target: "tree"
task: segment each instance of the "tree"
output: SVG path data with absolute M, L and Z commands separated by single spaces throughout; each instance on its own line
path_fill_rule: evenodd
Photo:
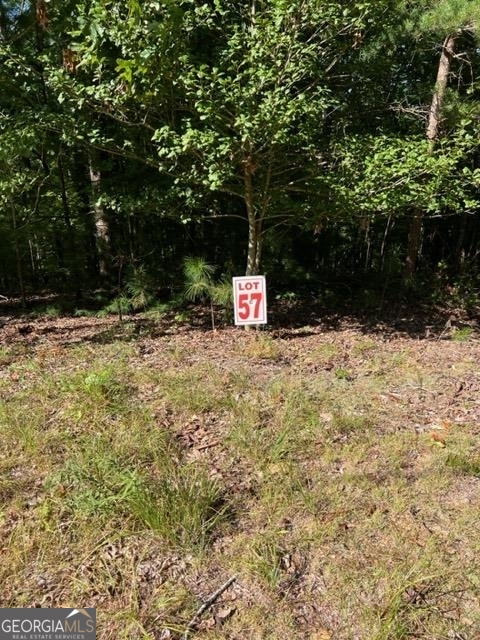
M 0 126 L 1 148 L 4 170 L 0 179 L 2 192 L 9 195 L 10 203 L 8 210 L 15 211 L 16 229 L 14 233 L 18 284 L 25 295 L 24 276 L 20 276 L 19 263 L 24 271 L 28 268 L 31 284 L 36 287 L 47 280 L 51 286 L 80 287 L 80 280 L 85 278 L 85 272 L 81 267 L 83 257 L 80 237 L 89 227 L 80 205 L 81 199 L 77 191 L 79 181 L 73 181 L 71 168 L 74 163 L 73 141 L 64 135 L 74 117 L 65 110 L 49 83 L 50 70 L 61 68 L 65 14 L 57 18 L 58 31 L 50 29 L 57 12 L 50 16 L 43 0 L 33 3 L 1 2 L 0 54 L 3 92 L 1 97 Z M 65 2 L 63 9 L 67 13 L 72 2 Z
M 214 8 L 206 4 L 193 8 L 184 16 L 183 31 L 187 43 L 178 80 L 185 100 L 187 114 L 175 129 L 168 125 L 157 130 L 154 138 L 159 144 L 159 155 L 165 165 L 177 164 L 188 169 L 182 178 L 190 183 L 215 191 L 224 192 L 242 201 L 248 226 L 247 275 L 259 273 L 264 235 L 278 224 L 304 224 L 312 212 L 315 196 L 314 179 L 322 167 L 320 149 L 326 117 L 335 104 L 328 86 L 327 79 L 342 48 L 342 40 L 351 40 L 363 17 L 353 3 L 352 10 L 342 10 L 336 2 L 264 2 L 253 0 L 249 3 L 216 2 Z M 199 33 L 211 45 L 199 56 L 198 44 Z
M 173 178 L 171 188 L 187 201 L 208 193 L 224 193 L 244 204 L 238 213 L 248 224 L 247 274 L 259 272 L 264 234 L 277 224 L 298 220 L 298 215 L 312 215 L 312 178 L 321 168 L 320 142 L 327 114 L 334 106 L 327 79 L 344 47 L 350 47 L 363 21 L 367 3 L 353 3 L 349 9 L 325 0 L 286 2 L 282 0 L 253 0 L 249 3 L 184 1 L 180 3 L 137 2 L 132 0 L 128 4 L 116 2 L 80 4 L 76 19 L 78 29 L 72 28 L 72 48 L 79 56 L 78 68 L 96 70 L 91 85 L 72 84 L 66 91 L 94 104 L 94 108 L 128 126 L 151 129 L 156 153 L 147 159 Z M 219 217 L 223 214 L 212 206 L 210 214 Z
M 475 159 L 479 144 L 474 135 L 475 123 L 471 109 L 478 109 L 474 90 L 467 93 L 465 86 L 475 87 L 475 67 L 479 61 L 473 38 L 474 16 L 479 13 L 476 3 L 442 2 L 438 3 L 414 2 L 395 8 L 397 27 L 390 31 L 390 46 L 385 47 L 391 68 L 390 79 L 385 78 L 385 89 L 373 87 L 378 92 L 375 104 L 385 100 L 385 107 L 374 115 L 376 124 L 347 121 L 342 124 L 347 135 L 333 140 L 332 161 L 337 170 L 329 180 L 329 186 L 337 198 L 337 208 L 348 215 L 357 215 L 369 225 L 371 221 L 384 220 L 384 233 L 377 239 L 383 255 L 387 234 L 392 230 L 392 222 L 406 221 L 405 276 L 412 279 L 421 247 L 423 226 L 426 218 L 448 217 L 454 214 L 470 215 L 478 210 L 479 204 L 477 191 L 480 175 Z M 378 38 L 385 43 L 385 35 L 374 31 L 379 28 L 376 22 L 371 43 L 365 42 L 366 50 L 378 51 Z M 376 66 L 367 70 L 368 82 L 372 82 L 373 73 L 378 71 L 381 79 L 384 66 L 377 54 L 372 59 Z M 434 56 L 438 48 L 440 15 L 443 29 L 440 58 Z M 458 87 L 450 92 L 447 85 L 454 72 Z M 460 55 L 454 52 L 455 42 L 463 48 Z M 456 21 L 456 30 L 452 32 L 452 21 Z M 426 45 L 431 45 L 431 56 Z M 372 100 L 372 93 L 366 98 Z
M 437 33 L 443 34 L 444 39 L 441 46 L 436 77 L 436 81 L 429 109 L 426 131 L 426 136 L 429 142 L 429 152 L 433 154 L 442 133 L 442 115 L 455 52 L 456 42 L 467 32 L 472 33 L 476 31 L 480 18 L 480 10 L 478 3 L 467 0 L 442 0 L 436 4 L 423 16 L 422 27 L 427 32 L 431 30 Z M 423 220 L 423 214 L 422 210 L 417 210 L 412 217 L 409 231 L 406 267 L 407 277 L 411 278 L 415 270 L 418 256 L 420 251 Z

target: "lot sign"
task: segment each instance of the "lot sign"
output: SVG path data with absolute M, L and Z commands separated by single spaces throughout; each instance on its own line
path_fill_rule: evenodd
M 235 324 L 236 325 L 248 325 L 265 324 L 267 321 L 266 296 L 266 282 L 264 276 L 246 276 L 242 277 L 233 277 L 233 284 Z

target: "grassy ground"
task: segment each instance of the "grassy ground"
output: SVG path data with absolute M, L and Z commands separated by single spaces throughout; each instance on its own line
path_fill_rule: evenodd
M 408 639 L 455 640 L 480 638 L 480 587 L 478 517 L 480 502 L 480 342 L 472 333 L 424 339 L 341 326 L 333 332 L 311 327 L 284 333 L 186 330 L 144 331 L 140 324 L 74 319 L 67 326 L 56 320 L 6 327 L 0 353 L 0 606 L 97 607 L 99 640 L 191 638 L 227 639 L 393 640 Z M 202 602 L 234 576 L 235 580 L 195 619 Z

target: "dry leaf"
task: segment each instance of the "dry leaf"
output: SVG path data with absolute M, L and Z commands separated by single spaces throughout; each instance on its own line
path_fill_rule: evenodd
M 222 624 L 227 620 L 235 613 L 236 609 L 235 607 L 224 607 L 217 612 L 215 616 L 215 619 L 218 625 Z
M 310 636 L 310 640 L 332 640 L 333 637 L 331 633 L 326 629 L 320 629 L 318 630 L 313 632 Z
M 210 630 L 214 628 L 216 624 L 215 618 L 212 616 L 208 618 L 207 618 L 201 622 L 197 625 L 198 630 L 206 631 Z
M 434 444 L 441 447 L 446 447 L 445 437 L 444 435 L 437 432 L 430 432 L 430 437 Z

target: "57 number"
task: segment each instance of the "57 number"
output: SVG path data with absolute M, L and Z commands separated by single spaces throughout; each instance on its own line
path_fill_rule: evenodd
M 262 300 L 262 292 L 251 292 L 249 293 L 241 293 L 238 297 L 238 316 L 241 320 L 245 320 L 249 319 L 253 306 L 253 311 L 252 318 L 257 320 L 260 316 L 260 312 Z

